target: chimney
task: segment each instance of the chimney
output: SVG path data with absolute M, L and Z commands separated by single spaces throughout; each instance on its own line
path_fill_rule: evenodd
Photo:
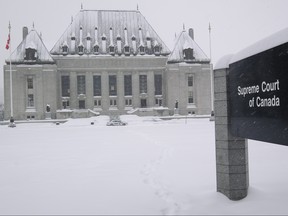
M 25 27 L 23 27 L 23 41 L 25 39 L 28 34 L 28 29 L 25 25 Z
M 189 35 L 194 41 L 194 32 L 193 28 L 189 28 Z

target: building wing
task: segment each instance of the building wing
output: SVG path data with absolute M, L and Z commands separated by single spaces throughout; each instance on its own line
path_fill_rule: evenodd
M 204 63 L 208 63 L 211 61 L 210 60 L 203 51 L 189 34 L 184 30 L 183 30 L 176 39 L 175 45 L 173 50 L 171 54 L 168 59 L 168 63 L 177 63 L 181 62 L 196 63 L 202 62 Z M 187 54 L 192 54 L 190 55 Z
M 13 52 L 11 55 L 11 63 L 14 64 L 53 64 L 54 62 L 49 52 L 45 46 L 41 38 L 34 28 L 32 29 L 23 40 L 19 45 Z M 7 64 L 9 60 L 6 60 Z

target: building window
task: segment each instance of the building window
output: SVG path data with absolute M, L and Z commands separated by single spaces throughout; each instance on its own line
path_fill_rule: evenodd
M 193 49 L 189 48 L 183 50 L 183 55 L 185 60 L 193 60 L 194 58 L 193 53 Z
M 101 107 L 101 99 L 97 99 L 95 100 L 94 101 L 94 107 Z
M 70 77 L 68 76 L 61 76 L 61 85 L 62 93 L 62 97 L 70 97 Z
M 84 53 L 84 46 L 83 45 L 79 45 L 78 47 L 78 51 L 79 55 L 83 55 Z
M 140 94 L 143 93 L 147 93 L 147 75 L 140 75 L 139 78 L 139 82 L 140 86 L 139 84 L 140 90 Z
M 63 100 L 62 103 L 63 109 L 69 108 L 70 106 L 69 100 Z
M 96 44 L 93 48 L 94 54 L 97 55 L 99 54 L 99 46 L 97 45 Z
M 141 101 L 141 108 L 146 108 L 147 106 L 147 100 L 145 99 L 141 99 L 140 103 Z
M 79 109 L 85 109 L 85 100 L 79 100 Z
M 25 55 L 24 60 L 36 60 L 37 58 L 37 53 L 36 49 L 28 48 L 27 48 L 25 52 Z
M 156 98 L 155 100 L 155 104 L 159 106 L 162 106 L 162 98 Z
M 127 96 L 131 96 L 132 94 L 132 76 L 130 75 L 124 75 L 124 95 Z
M 115 55 L 115 47 L 113 46 L 109 46 L 109 51 L 110 55 L 114 55 L 113 56 Z
M 110 99 L 110 106 L 117 106 L 117 100 L 115 99 Z
M 194 102 L 193 91 L 189 91 L 188 94 L 188 104 L 193 104 Z
M 86 86 L 85 79 L 85 75 L 78 75 L 77 78 L 77 91 L 78 95 L 82 94 L 86 94 Z
M 117 94 L 117 79 L 116 75 L 109 75 L 109 95 L 112 96 L 116 96 Z
M 124 53 L 126 56 L 130 55 L 130 48 L 127 44 L 125 47 L 124 45 Z
M 139 48 L 140 55 L 144 55 L 145 53 L 145 48 L 142 44 Z
M 188 75 L 188 87 L 193 87 L 193 75 Z
M 27 80 L 27 88 L 29 89 L 33 89 L 33 78 L 32 77 L 28 77 Z
M 62 49 L 63 55 L 67 55 L 68 53 L 68 47 L 69 46 L 66 45 L 62 46 Z
M 93 77 L 93 95 L 96 96 L 101 96 L 101 77 L 100 75 L 96 75 L 94 76 Z
M 34 95 L 32 94 L 28 94 L 28 96 L 27 100 L 28 98 L 27 103 L 27 107 L 34 107 Z
M 155 95 L 162 95 L 162 75 L 160 74 L 155 74 L 154 77 L 155 93 Z
M 132 106 L 132 99 L 125 99 L 125 105 L 128 106 Z
M 154 54 L 157 56 L 161 55 L 160 54 L 160 47 L 161 46 L 157 45 L 154 47 Z

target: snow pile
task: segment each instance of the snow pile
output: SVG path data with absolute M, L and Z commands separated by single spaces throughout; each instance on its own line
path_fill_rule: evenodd
M 0 168 L 1 172 L 0 185 L 0 214 L 50 215 L 54 214 L 83 215 L 87 214 L 102 215 L 108 214 L 127 215 L 155 215 L 230 214 L 288 214 L 287 204 L 288 198 L 287 147 L 259 142 L 249 140 L 249 153 L 250 187 L 248 197 L 240 201 L 230 201 L 223 195 L 216 192 L 216 176 L 214 132 L 214 123 L 206 119 L 187 119 L 161 120 L 155 117 L 120 116 L 120 120 L 128 122 L 128 126 L 109 127 L 105 126 L 110 116 L 99 116 L 86 119 L 71 119 L 64 124 L 56 125 L 52 123 L 40 124 L 18 124 L 16 128 L 11 129 L 6 126 L 0 126 L 1 141 L 0 146 Z M 93 121 L 94 125 L 89 124 Z

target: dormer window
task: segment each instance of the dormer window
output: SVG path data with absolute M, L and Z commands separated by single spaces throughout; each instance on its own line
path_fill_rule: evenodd
M 183 54 L 184 60 L 191 60 L 195 59 L 193 55 L 193 49 L 192 48 L 188 48 L 183 50 Z
M 67 55 L 68 53 L 68 45 L 66 41 L 65 41 L 63 45 L 62 46 L 62 53 L 63 55 Z
M 130 54 L 130 48 L 127 44 L 127 46 L 124 46 L 124 54 L 127 56 L 131 55 Z
M 113 46 L 109 46 L 109 51 L 110 55 L 114 55 L 113 56 L 115 55 L 115 47 Z
M 82 44 L 78 46 L 78 53 L 79 55 L 83 55 L 84 53 L 84 46 Z
M 37 58 L 37 53 L 36 49 L 28 48 L 27 48 L 25 53 L 25 57 L 24 60 L 31 60 L 35 61 Z
M 100 46 L 96 45 L 93 47 L 93 51 L 95 55 L 98 55 L 99 53 L 99 47 Z
M 158 45 L 154 46 L 154 54 L 157 56 L 161 55 L 160 54 L 160 47 L 161 46 Z
M 144 55 L 145 53 L 145 47 L 142 45 L 140 45 L 139 48 L 140 55 Z

